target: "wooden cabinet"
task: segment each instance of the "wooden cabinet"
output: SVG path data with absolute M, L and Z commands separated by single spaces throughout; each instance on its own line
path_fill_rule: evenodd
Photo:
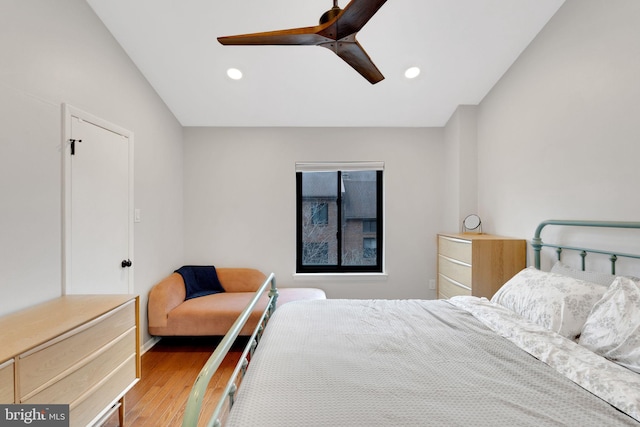
M 459 295 L 470 295 L 489 298 L 507 281 L 526 266 L 526 241 L 522 239 L 515 239 L 485 234 L 464 233 L 460 234 L 438 234 L 438 256 L 437 265 L 438 269 L 437 292 L 438 298 L 448 298 Z
M 71 426 L 85 426 L 99 423 L 114 410 L 120 408 L 120 418 L 123 423 L 124 394 L 140 379 L 139 324 L 139 298 L 132 295 L 73 295 L 59 298 L 0 318 L 0 325 L 3 347 L 0 351 L 0 403 L 47 404 L 69 404 Z

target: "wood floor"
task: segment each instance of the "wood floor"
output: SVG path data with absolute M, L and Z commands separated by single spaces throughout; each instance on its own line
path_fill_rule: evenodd
M 199 372 L 219 342 L 220 338 L 209 337 L 184 338 L 164 338 L 142 356 L 141 364 L 142 372 L 141 379 L 125 396 L 125 425 L 129 427 L 152 426 L 181 426 L 187 399 L 192 386 Z M 234 346 L 218 371 L 211 381 L 203 402 L 215 402 L 226 384 L 242 352 L 246 339 L 239 338 L 239 342 Z M 105 427 L 118 427 L 118 414 L 114 413 L 105 423 Z M 213 406 L 204 404 L 202 413 L 206 415 L 213 411 Z

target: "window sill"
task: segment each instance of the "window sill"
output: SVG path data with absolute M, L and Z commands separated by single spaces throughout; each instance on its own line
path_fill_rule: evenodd
M 389 278 L 387 273 L 293 273 L 292 276 L 295 281 L 317 281 L 321 280 L 325 281 L 385 281 Z

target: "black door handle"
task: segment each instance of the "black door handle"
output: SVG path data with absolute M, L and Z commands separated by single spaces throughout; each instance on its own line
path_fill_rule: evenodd
M 133 266 L 132 265 L 132 261 L 129 259 L 125 260 L 124 259 L 121 263 L 122 268 L 129 267 Z

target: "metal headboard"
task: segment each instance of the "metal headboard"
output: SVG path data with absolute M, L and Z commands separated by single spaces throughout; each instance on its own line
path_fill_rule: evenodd
M 534 252 L 534 256 L 535 268 L 540 269 L 540 252 L 543 247 L 549 247 L 556 248 L 557 255 L 559 260 L 563 250 L 579 251 L 582 261 L 582 270 L 585 271 L 585 261 L 587 253 L 592 253 L 608 255 L 611 262 L 611 274 L 615 274 L 615 263 L 619 257 L 640 259 L 640 255 L 616 252 L 607 250 L 591 249 L 576 247 L 554 244 L 544 243 L 540 236 L 543 228 L 548 225 L 568 226 L 627 229 L 640 229 L 640 222 L 599 221 L 567 220 L 547 220 L 540 223 L 536 229 L 534 238 L 532 240 L 532 245 Z

